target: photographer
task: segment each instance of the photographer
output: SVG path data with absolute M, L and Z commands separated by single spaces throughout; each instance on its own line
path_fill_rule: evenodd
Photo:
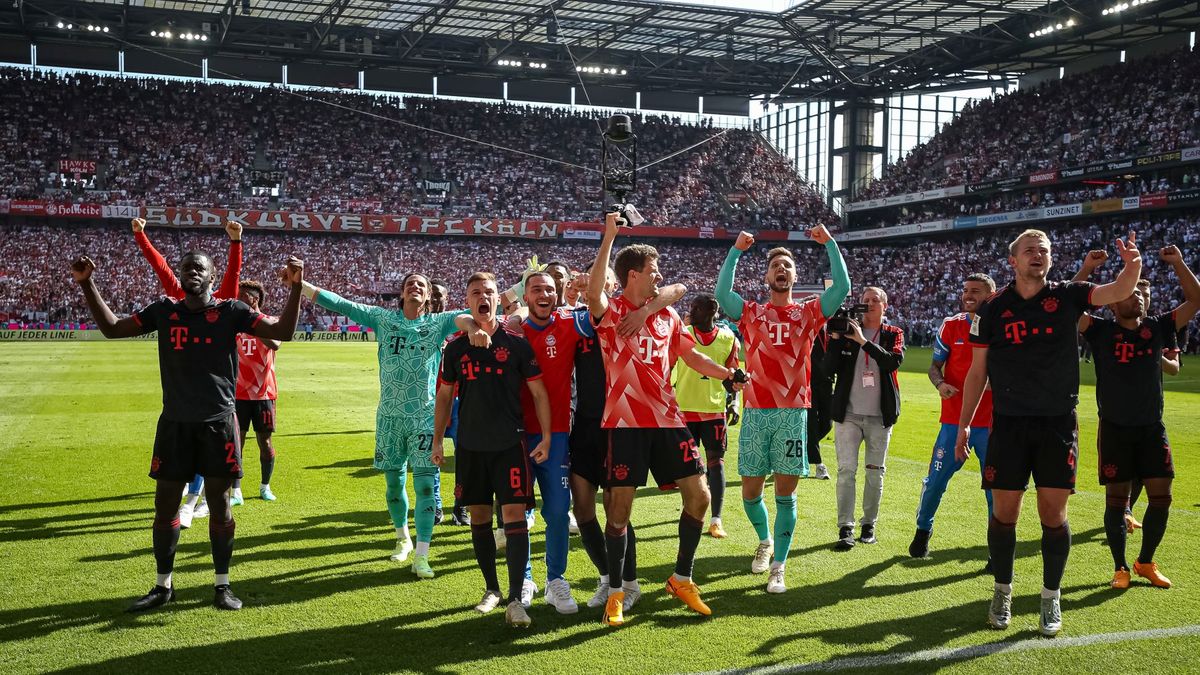
M 837 491 L 839 538 L 834 550 L 845 551 L 856 545 L 853 533 L 859 448 L 865 442 L 866 483 L 864 487 L 861 541 L 866 544 L 875 543 L 875 526 L 882 494 L 886 456 L 892 428 L 900 413 L 899 387 L 896 372 L 904 359 L 904 333 L 897 327 L 886 323 L 884 317 L 888 295 L 879 287 L 867 287 L 861 298 L 862 306 L 854 308 L 848 315 L 841 311 L 829 321 L 830 340 L 822 365 L 826 373 L 836 373 L 832 415 L 835 431 L 835 448 L 838 462 Z M 855 310 L 861 311 L 861 326 L 855 315 Z

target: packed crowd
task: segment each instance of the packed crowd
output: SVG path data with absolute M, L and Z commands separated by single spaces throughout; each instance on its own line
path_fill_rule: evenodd
M 601 116 L 554 108 L 288 89 L 0 69 L 0 121 L 0 197 L 27 198 L 63 197 L 96 202 L 366 213 L 399 213 L 560 220 L 596 220 L 603 205 L 599 185 Z M 836 217 L 819 195 L 756 132 L 682 123 L 677 117 L 645 116 L 635 121 L 641 166 L 714 136 L 714 140 L 640 171 L 636 200 L 655 226 L 710 227 L 745 224 L 761 229 L 787 229 L 799 222 L 836 224 Z M 53 176 L 60 158 L 95 159 L 100 167 L 95 192 L 63 191 Z M 251 170 L 282 170 L 286 176 L 279 199 L 251 195 Z M 560 162 L 509 152 L 509 147 Z M 426 185 L 451 182 L 448 192 Z M 731 204 L 729 194 L 746 195 Z
M 1040 207 L 1088 202 L 1156 193 L 1166 193 L 1200 187 L 1200 166 L 1194 166 L 1143 175 L 1116 176 L 1092 182 L 996 193 L 983 196 L 966 196 L 854 213 L 849 216 L 849 227 L 859 229 L 928 222 L 964 216 L 1011 212 Z
M 584 270 L 595 255 L 595 243 L 542 242 L 506 239 L 405 237 L 266 233 L 246 232 L 243 278 L 268 281 L 268 310 L 282 306 L 285 292 L 271 281 L 286 255 L 295 254 L 306 261 L 306 279 L 357 301 L 388 304 L 404 273 L 417 269 L 448 282 L 453 306 L 462 305 L 461 282 L 472 270 L 494 270 L 503 288 L 514 283 L 530 257 L 537 255 L 542 262 L 561 261 L 573 269 Z M 48 327 L 87 321 L 88 312 L 66 269 L 70 258 L 87 252 L 98 264 L 97 278 L 115 312 L 128 313 L 160 296 L 161 291 L 147 263 L 143 261 L 128 227 L 10 226 L 0 232 L 0 319 Z M 957 311 L 960 280 L 973 271 L 986 271 L 1001 284 L 1011 279 L 1006 248 L 1015 231 L 1010 228 L 883 244 L 847 244 L 842 247 L 856 289 L 875 284 L 888 291 L 890 320 L 903 328 L 913 344 L 929 344 L 943 317 Z M 1155 285 L 1154 308 L 1158 312 L 1182 301 L 1172 271 L 1157 259 L 1157 249 L 1169 243 L 1179 245 L 1193 269 L 1200 267 L 1200 217 L 1179 211 L 1138 218 L 1116 217 L 1086 224 L 1062 224 L 1051 229 L 1057 278 L 1070 278 L 1089 249 L 1102 247 L 1112 252 L 1114 239 L 1136 229 L 1145 257 L 1145 275 Z M 728 242 L 655 242 L 662 256 L 660 267 L 668 283 L 682 282 L 690 288 L 681 310 L 695 293 L 712 291 Z M 195 249 L 211 252 L 219 271 L 224 269 L 228 242 L 219 230 L 161 230 L 147 232 L 169 261 L 177 260 L 184 251 Z M 815 245 L 794 245 L 801 286 L 820 287 L 829 267 L 823 251 Z M 763 299 L 762 257 L 750 257 L 741 265 L 735 289 L 747 299 Z M 335 318 L 307 303 L 301 322 L 328 329 Z M 1097 280 L 1106 280 L 1120 265 L 1102 267 Z M 764 243 L 757 246 L 763 252 L 772 245 Z
M 1185 49 L 1126 63 L 1116 64 L 973 103 L 930 139 L 895 164 L 885 168 L 883 177 L 865 188 L 856 198 L 863 199 L 902 194 L 1085 164 L 1089 162 L 1184 148 L 1200 143 L 1200 98 L 1194 84 L 1200 77 L 1200 53 Z

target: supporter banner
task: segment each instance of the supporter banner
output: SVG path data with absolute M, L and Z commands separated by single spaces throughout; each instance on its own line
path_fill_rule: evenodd
M 102 209 L 102 217 L 106 219 L 133 219 L 139 217 L 140 213 L 140 207 L 131 205 L 105 205 Z
M 11 200 L 9 206 L 9 213 L 13 215 L 42 216 L 46 216 L 46 202 L 42 201 L 26 200 Z
M 1140 201 L 1140 197 L 1127 197 L 1122 199 L 1122 210 L 1128 210 L 1135 209 L 1139 208 Z
M 1030 185 L 1037 185 L 1047 183 L 1052 183 L 1058 180 L 1058 170 L 1032 174 L 1028 176 L 1028 181 Z
M 726 200 L 730 203 L 736 203 L 740 204 L 748 202 L 749 195 L 745 192 L 732 192 L 727 194 L 726 195 Z
M 1181 153 L 1181 161 L 1187 162 L 1200 160 L 1200 147 L 1195 147 L 1182 150 Z
M 237 222 L 248 229 L 381 234 L 401 234 L 483 236 L 513 237 L 535 239 L 557 238 L 564 223 L 557 221 L 469 218 L 430 217 L 391 215 L 328 214 L 324 213 L 159 207 L 141 207 L 142 216 L 150 225 L 180 227 L 222 227 L 227 219 Z M 577 228 L 581 223 L 573 223 Z
M 1082 204 L 1072 204 L 1068 205 L 1063 205 L 1047 207 L 1043 209 L 1043 218 L 1055 218 L 1079 215 L 1083 214 L 1083 209 Z
M 1200 188 L 1192 188 L 1194 189 L 1185 190 L 1172 193 L 1167 196 L 1166 202 L 1172 204 L 1200 200 Z
M 1142 194 L 1138 199 L 1140 208 L 1153 208 L 1165 206 L 1169 201 L 1166 193 Z
M 69 218 L 102 218 L 103 208 L 100 204 L 79 204 L 50 202 L 46 205 L 45 214 L 50 217 Z
M 1101 213 L 1115 211 L 1123 210 L 1123 200 L 1119 198 L 1113 198 L 1084 203 L 1084 213 Z
M 250 172 L 250 181 L 252 186 L 261 187 L 274 187 L 282 184 L 285 176 L 284 171 L 280 170 L 262 170 L 252 169 Z
M 382 200 L 352 199 L 348 201 L 348 205 L 351 211 L 364 211 L 373 210 L 377 211 L 382 209 Z
M 452 186 L 452 182 L 448 180 L 424 180 L 424 189 L 428 192 L 447 192 L 451 190 Z
M 96 173 L 97 164 L 96 161 L 86 160 L 80 160 L 62 159 L 59 163 L 59 173 L 64 175 L 69 174 L 73 175 L 76 179 L 80 178 L 84 175 L 92 175 Z

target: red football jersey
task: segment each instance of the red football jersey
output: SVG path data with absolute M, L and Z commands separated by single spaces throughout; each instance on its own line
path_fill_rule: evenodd
M 534 351 L 550 401 L 552 424 L 551 433 L 571 431 L 571 390 L 577 341 L 594 335 L 587 308 L 579 310 L 560 308 L 553 313 L 547 326 L 539 327 L 527 320 L 522 323 L 523 332 Z M 536 411 L 532 397 L 527 387 L 521 389 L 522 406 L 526 433 L 537 434 L 542 432 L 536 416 Z
M 814 338 L 826 321 L 818 296 L 783 307 L 746 301 L 738 324 L 746 346 L 746 369 L 752 378 L 744 391 L 745 408 L 809 408 L 811 404 L 811 352 Z
M 972 321 L 971 315 L 965 313 L 961 313 L 944 320 L 935 341 L 933 359 L 944 363 L 943 376 L 946 382 L 958 389 L 959 393 L 948 399 L 943 399 L 941 403 L 941 422 L 955 425 L 959 423 L 963 403 L 962 388 L 973 359 L 973 346 L 968 339 Z M 972 427 L 991 427 L 992 419 L 992 390 L 985 389 L 971 424 Z
M 238 350 L 238 375 L 235 396 L 237 400 L 274 400 L 278 397 L 274 363 L 275 350 L 269 349 L 258 337 L 240 332 L 237 336 Z
M 621 338 L 616 331 L 623 316 L 637 309 L 622 295 L 611 300 L 607 311 L 596 329 L 601 345 L 606 369 L 607 392 L 602 428 L 684 428 L 685 424 L 670 382 L 670 366 L 680 355 L 684 340 L 692 344 L 692 340 L 683 330 L 682 321 L 673 308 L 667 308 L 649 317 L 639 332 L 630 338 Z

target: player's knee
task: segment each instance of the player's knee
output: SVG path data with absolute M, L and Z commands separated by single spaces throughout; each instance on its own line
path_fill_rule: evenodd
M 1163 508 L 1167 508 L 1171 506 L 1173 500 L 1170 492 L 1163 494 L 1147 494 L 1147 502 L 1150 507 Z

